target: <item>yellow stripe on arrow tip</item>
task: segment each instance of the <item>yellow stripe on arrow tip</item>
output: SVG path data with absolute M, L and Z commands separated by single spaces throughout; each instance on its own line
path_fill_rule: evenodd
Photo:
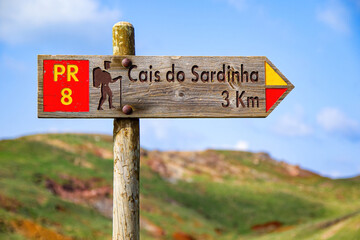
M 265 84 L 267 85 L 271 85 L 286 86 L 287 84 L 275 71 L 266 61 L 265 63 Z

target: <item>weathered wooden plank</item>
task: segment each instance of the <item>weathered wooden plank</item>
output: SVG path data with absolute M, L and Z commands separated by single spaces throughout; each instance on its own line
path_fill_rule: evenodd
M 140 236 L 139 207 L 139 184 L 140 162 L 140 138 L 139 119 L 135 118 L 128 119 L 116 118 L 114 121 L 114 129 L 113 133 L 114 147 L 113 146 L 114 154 L 113 209 L 113 231 L 112 240 L 139 240 Z M 129 22 L 119 22 L 113 26 L 113 55 L 129 54 L 130 55 L 135 54 L 134 28 Z
M 266 117 L 283 99 L 294 87 L 279 70 L 265 57 L 202 57 L 184 56 L 180 57 L 170 56 L 86 56 L 38 55 L 39 90 L 38 103 L 38 116 L 46 118 L 185 118 L 205 118 Z M 44 111 L 43 92 L 44 67 L 43 63 L 48 60 L 89 60 L 89 110 L 85 112 L 70 112 L 60 111 L 48 112 Z M 108 97 L 99 110 L 99 104 L 102 94 L 101 88 L 94 87 L 93 82 L 94 78 L 98 80 L 93 70 L 99 67 L 109 73 L 112 79 L 122 77 L 115 82 L 108 84 L 112 93 L 112 101 L 113 109 L 109 108 Z M 283 88 L 287 89 L 269 110 L 265 109 L 267 99 L 265 90 L 271 88 Z M 285 84 L 281 86 L 275 85 L 265 85 L 265 79 L 266 75 L 265 62 L 278 74 Z M 125 105 L 129 105 L 133 108 L 133 112 L 130 116 L 123 113 L 121 108 Z M 129 68 L 123 67 L 121 63 L 124 58 L 130 59 L 133 65 Z

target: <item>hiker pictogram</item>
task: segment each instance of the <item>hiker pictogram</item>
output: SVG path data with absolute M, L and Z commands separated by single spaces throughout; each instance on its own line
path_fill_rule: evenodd
M 121 76 L 115 77 L 117 78 L 112 78 L 110 73 L 106 71 L 101 69 L 100 67 L 97 67 L 93 69 L 93 86 L 99 89 L 101 85 L 101 96 L 99 102 L 99 104 L 97 110 L 103 110 L 102 106 L 103 104 L 106 100 L 108 97 L 109 105 L 109 109 L 115 109 L 115 108 L 112 104 L 112 100 L 113 94 L 109 85 L 111 83 L 113 83 L 122 78 Z M 106 68 L 107 70 L 110 66 L 110 62 L 108 61 L 104 61 L 105 70 Z

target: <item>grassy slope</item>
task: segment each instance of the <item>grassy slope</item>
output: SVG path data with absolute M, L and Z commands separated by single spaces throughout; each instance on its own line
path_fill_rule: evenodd
M 94 169 L 87 169 L 79 166 L 75 166 L 74 162 L 78 155 L 38 141 L 25 139 L 1 141 L 0 146 L 0 193 L 11 199 L 15 199 L 21 203 L 22 207 L 15 213 L 11 213 L 4 211 L 0 212 L 1 219 L 5 219 L 8 223 L 14 219 L 22 218 L 31 219 L 42 225 L 69 236 L 75 236 L 86 239 L 98 239 L 96 235 L 110 236 L 111 228 L 110 221 L 93 210 L 84 206 L 77 205 L 64 201 L 50 193 L 45 187 L 43 181 L 38 182 L 39 176 L 47 177 L 61 181 L 60 174 L 66 174 L 85 179 L 90 178 L 94 176 L 104 178 L 111 185 L 111 174 L 107 174 L 112 169 L 112 162 L 100 159 L 93 155 L 84 153 L 82 157 L 86 157 L 86 159 L 94 165 Z M 88 136 L 65 137 L 73 140 L 72 144 L 76 144 L 93 138 Z M 56 206 L 60 206 L 64 208 L 65 212 L 60 212 L 56 210 Z
M 203 175 L 195 176 L 191 182 L 181 181 L 174 183 L 166 181 L 148 167 L 146 157 L 141 160 L 141 216 L 164 229 L 167 233 L 162 239 L 172 239 L 171 235 L 175 232 L 186 232 L 199 239 L 355 239 L 360 239 L 359 227 L 360 217 L 356 216 L 348 219 L 324 229 L 317 227 L 322 223 L 360 209 L 358 179 L 342 180 L 332 180 L 316 176 L 304 179 L 287 176 L 278 171 L 277 167 L 272 162 L 255 165 L 252 160 L 253 153 L 218 151 L 217 154 L 221 155 L 235 166 L 246 166 L 270 177 L 269 179 L 249 177 L 240 182 L 229 175 L 220 182 L 213 181 L 209 176 Z M 105 149 L 111 151 L 111 138 L 106 136 L 61 134 L 42 136 L 38 138 L 32 136 L 13 140 L 0 141 L 0 196 L 18 201 L 20 205 L 16 210 L 10 210 L 0 206 L 0 239 L 28 239 L 15 229 L 14 222 L 24 219 L 29 219 L 60 234 L 78 239 L 109 239 L 111 235 L 111 220 L 104 217 L 88 206 L 75 204 L 61 199 L 46 190 L 44 180 L 47 177 L 61 182 L 64 174 L 83 179 L 97 177 L 104 180 L 102 184 L 112 186 L 112 159 L 104 159 L 94 154 L 93 148 Z M 285 224 L 284 231 L 265 234 L 251 232 L 251 226 L 271 221 L 279 221 Z M 148 232 L 142 229 L 142 239 L 154 239 Z M 79 158 L 86 162 L 88 168 L 79 163 Z M 58 144 L 47 144 L 48 139 L 57 143 Z M 67 143 L 64 148 L 59 142 Z M 64 211 L 58 211 L 59 205 Z M 70 145 L 74 151 L 67 148 Z

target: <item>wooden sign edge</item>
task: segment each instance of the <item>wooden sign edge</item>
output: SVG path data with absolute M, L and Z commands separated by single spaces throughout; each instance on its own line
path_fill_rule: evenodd
M 49 56 L 47 55 L 38 55 L 37 57 L 37 61 L 38 79 L 38 88 L 37 109 L 38 113 L 37 111 L 38 118 L 42 118 L 42 116 L 40 116 L 44 113 L 43 110 L 43 81 L 40 80 L 43 79 L 43 61 L 41 60 L 45 59 L 41 57 L 45 56 Z
M 287 84 L 287 86 L 282 88 L 287 88 L 286 92 L 285 92 L 267 112 L 268 116 L 275 110 L 278 106 L 286 97 L 295 87 L 282 73 L 266 56 L 266 61 L 274 70 Z M 278 86 L 271 85 L 267 85 L 266 88 L 278 88 Z
M 266 56 L 145 56 L 123 55 L 119 56 L 109 55 L 57 55 L 41 54 L 37 55 L 38 61 L 38 100 L 37 98 L 38 105 L 37 107 L 38 111 L 37 118 L 71 118 L 75 119 L 90 118 L 99 119 L 122 118 L 144 118 L 148 119 L 163 118 L 163 119 L 168 118 L 218 118 L 265 118 L 278 106 L 280 102 L 284 100 L 287 95 L 294 89 L 294 86 L 281 72 Z M 97 116 L 95 117 L 87 112 L 83 113 L 80 113 L 76 116 L 70 115 L 64 116 L 65 112 L 52 112 L 51 115 L 47 114 L 43 112 L 43 82 L 39 80 L 43 79 L 43 59 L 57 59 L 61 58 L 73 60 L 87 60 L 94 57 L 98 57 L 121 58 L 129 57 L 130 59 L 134 57 L 168 57 L 176 59 L 183 57 L 210 58 L 240 58 L 238 57 L 247 58 L 255 58 L 262 59 L 268 63 L 274 70 L 287 84 L 287 90 L 266 113 L 256 113 L 252 115 L 244 116 L 233 115 L 221 116 L 210 116 L 212 115 L 204 116 L 166 116 L 158 117 L 138 116 L 135 112 L 131 116 L 125 115 L 120 111 L 118 116 Z M 265 88 L 274 88 L 277 86 L 273 86 L 270 85 Z

